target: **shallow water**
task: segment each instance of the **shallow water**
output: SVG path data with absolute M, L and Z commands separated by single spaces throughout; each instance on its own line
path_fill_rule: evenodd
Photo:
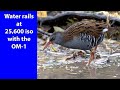
M 74 52 L 77 52 L 81 50 L 77 50 L 65 48 L 55 44 L 52 46 L 58 50 L 56 52 L 51 49 L 50 47 L 46 49 L 43 52 L 43 45 L 40 45 L 44 42 L 40 39 L 38 39 L 38 63 L 37 65 L 38 79 L 119 79 L 120 77 L 120 43 L 112 40 L 108 40 L 106 39 L 99 45 L 97 49 L 95 57 L 96 56 L 100 56 L 93 61 L 89 67 L 87 66 L 86 65 L 84 62 L 87 62 L 89 58 L 90 53 L 87 50 L 85 57 L 77 56 L 75 59 L 71 58 L 71 59 L 66 61 L 66 58 L 71 57 Z

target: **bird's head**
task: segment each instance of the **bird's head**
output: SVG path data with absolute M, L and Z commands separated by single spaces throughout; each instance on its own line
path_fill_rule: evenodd
M 62 32 L 64 32 L 64 30 L 62 28 L 58 27 L 54 27 L 55 32 L 50 36 L 49 40 L 45 46 L 43 50 L 47 48 L 50 44 L 57 43 L 55 44 L 60 44 L 62 40 Z

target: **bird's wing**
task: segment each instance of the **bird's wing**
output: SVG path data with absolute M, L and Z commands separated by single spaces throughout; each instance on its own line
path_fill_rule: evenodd
M 75 36 L 80 36 L 80 33 L 85 33 L 89 35 L 95 36 L 97 39 L 102 32 L 106 25 L 104 22 L 97 22 L 94 20 L 85 20 L 87 19 L 84 20 L 80 22 L 78 22 L 72 25 L 68 28 L 66 29 L 64 33 L 64 37 L 66 41 L 71 39 Z

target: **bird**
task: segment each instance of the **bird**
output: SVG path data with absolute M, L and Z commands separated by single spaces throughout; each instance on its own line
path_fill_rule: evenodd
M 54 44 L 54 43 L 62 46 L 67 48 L 76 49 L 86 50 L 90 50 L 90 59 L 88 61 L 87 65 L 90 65 L 91 61 L 95 60 L 94 59 L 94 55 L 98 46 L 103 40 L 105 36 L 105 31 L 106 33 L 109 29 L 109 25 L 110 27 L 109 23 L 108 16 L 106 22 L 102 21 L 98 21 L 91 19 L 92 20 L 85 19 L 81 20 L 83 21 L 77 22 L 73 24 L 65 30 L 60 32 L 61 31 L 55 32 L 50 36 L 49 41 L 46 45 L 45 45 L 43 50 L 45 50 L 50 44 Z

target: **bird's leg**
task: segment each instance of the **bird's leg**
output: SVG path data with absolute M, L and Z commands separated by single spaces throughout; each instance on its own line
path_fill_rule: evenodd
M 91 51 L 90 58 L 87 64 L 88 65 L 90 65 L 91 62 L 94 58 L 94 53 L 95 52 Z
M 95 60 L 94 59 L 94 55 L 97 48 L 97 45 L 95 48 L 91 50 L 90 57 L 89 61 L 88 61 L 87 65 L 90 65 L 91 61 Z
M 97 47 L 96 45 L 94 51 L 96 51 Z
M 97 47 L 96 45 L 95 48 L 93 50 L 94 54 L 95 54 Z M 95 59 L 95 55 L 93 55 L 93 59 Z

